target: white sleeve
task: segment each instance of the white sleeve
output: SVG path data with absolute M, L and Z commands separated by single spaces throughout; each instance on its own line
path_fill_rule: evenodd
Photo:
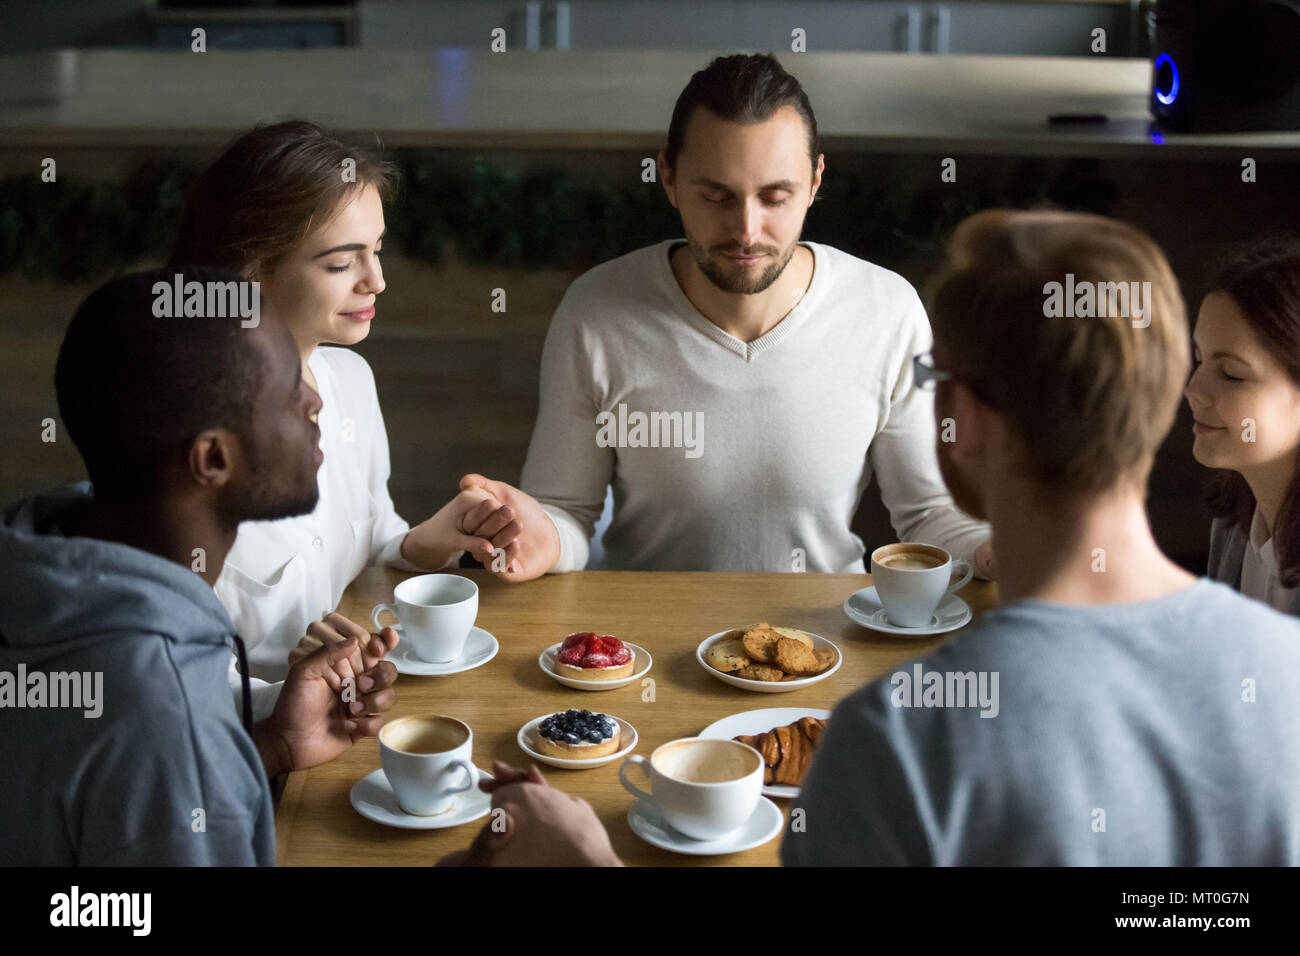
M 368 423 L 358 423 L 358 441 L 365 441 L 369 451 L 367 470 L 370 494 L 376 514 L 371 537 L 371 564 L 392 567 L 409 571 L 431 571 L 458 566 L 462 551 L 454 552 L 439 568 L 424 568 L 405 559 L 401 553 L 401 545 L 411 526 L 396 512 L 388 489 L 391 467 L 386 429 L 378 399 L 373 372 L 363 358 L 355 353 L 349 353 L 355 357 L 360 374 L 353 379 L 356 387 L 365 390 L 366 405 L 370 410 Z
M 283 685 L 282 681 L 271 683 L 251 676 L 249 680 L 253 722 L 255 723 L 266 718 L 273 710 Z M 237 656 L 232 653 L 228 673 L 228 678 L 237 715 L 242 715 L 242 684 L 237 665 Z
M 932 392 L 915 387 L 911 358 L 932 349 L 932 334 L 922 304 L 913 289 L 907 315 L 909 346 L 895 366 L 887 416 L 872 442 L 868 454 L 879 483 L 881 496 L 900 541 L 918 541 L 942 547 L 955 557 L 974 563 L 974 552 L 991 534 L 990 526 L 963 513 L 954 504 L 940 473 L 936 452 L 937 435 L 934 418 Z
M 549 569 L 551 573 L 562 573 L 583 569 L 588 558 L 590 536 L 578 521 L 567 512 L 555 506 L 543 504 L 542 508 L 557 529 L 560 543 L 560 555 L 553 567 Z
M 616 466 L 616 449 L 597 445 L 598 391 L 604 391 L 593 375 L 593 356 L 578 327 L 567 292 L 548 329 L 541 362 L 539 411 L 521 478 L 521 489 L 536 498 L 556 526 L 560 540 L 560 558 L 549 571 L 558 573 L 585 568 L 589 554 L 590 542 L 603 509 L 606 490 Z
M 401 545 L 408 531 L 402 531 L 391 538 L 385 543 L 371 563 L 380 566 L 385 566 L 410 571 L 435 571 L 458 567 L 463 551 L 454 551 L 443 564 L 436 568 L 423 568 L 405 559 L 401 553 Z

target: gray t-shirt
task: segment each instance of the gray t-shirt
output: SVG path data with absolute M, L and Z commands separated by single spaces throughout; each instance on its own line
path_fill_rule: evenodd
M 1202 577 L 1195 585 L 1163 598 L 1135 604 L 1076 607 L 1029 599 L 991 611 L 929 657 L 900 666 L 840 702 L 800 795 L 781 852 L 786 865 L 934 864 L 939 865 L 1300 865 L 1300 622 Z

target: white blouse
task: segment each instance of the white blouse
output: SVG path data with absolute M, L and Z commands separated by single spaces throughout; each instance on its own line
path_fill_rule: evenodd
M 395 510 L 387 488 L 390 472 L 389 447 L 372 371 L 362 356 L 346 348 L 318 347 L 308 359 L 323 404 L 318 418 L 324 460 L 318 472 L 319 502 L 311 514 L 277 520 L 242 523 L 214 590 L 247 647 L 255 721 L 269 715 L 288 669 L 287 656 L 305 634 L 309 624 L 336 609 L 346 588 L 366 565 L 387 565 L 410 571 L 439 570 L 420 568 L 401 557 L 400 546 L 410 526 Z M 240 678 L 232 657 L 230 679 L 238 707 Z M 457 566 L 461 552 L 456 552 L 442 567 Z M 369 630 L 368 622 L 357 622 Z
M 1248 543 L 1243 560 L 1241 582 L 1241 593 L 1261 601 L 1284 613 L 1289 613 L 1292 609 L 1297 589 L 1283 587 L 1280 581 L 1280 571 L 1271 536 L 1257 506 L 1252 522 Z

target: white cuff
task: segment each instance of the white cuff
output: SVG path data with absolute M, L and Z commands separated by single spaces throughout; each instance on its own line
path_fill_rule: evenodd
M 250 677 L 250 693 L 252 713 L 252 721 L 256 723 L 268 717 L 274 709 L 284 681 L 269 683 Z M 237 672 L 231 688 L 236 714 L 242 714 L 242 688 L 239 682 L 239 676 Z
M 460 551 L 453 552 L 446 561 L 436 568 L 427 568 L 414 564 L 403 557 L 401 551 L 401 545 L 408 531 L 395 536 L 386 543 L 373 563 L 379 566 L 385 566 L 407 571 L 418 572 L 426 572 L 437 571 L 457 567 L 464 552 Z
M 585 568 L 589 554 L 589 545 L 588 538 L 583 528 L 575 518 L 563 509 L 542 503 L 541 508 L 551 520 L 557 531 L 560 547 L 559 557 L 553 566 L 546 573 L 565 573 Z

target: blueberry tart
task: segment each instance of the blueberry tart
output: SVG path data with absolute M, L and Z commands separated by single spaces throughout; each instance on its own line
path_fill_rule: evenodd
M 613 754 L 620 748 L 620 727 L 618 721 L 608 715 L 584 710 L 570 709 L 544 718 L 538 726 L 536 731 L 538 752 L 550 756 L 568 759 L 592 759 Z

